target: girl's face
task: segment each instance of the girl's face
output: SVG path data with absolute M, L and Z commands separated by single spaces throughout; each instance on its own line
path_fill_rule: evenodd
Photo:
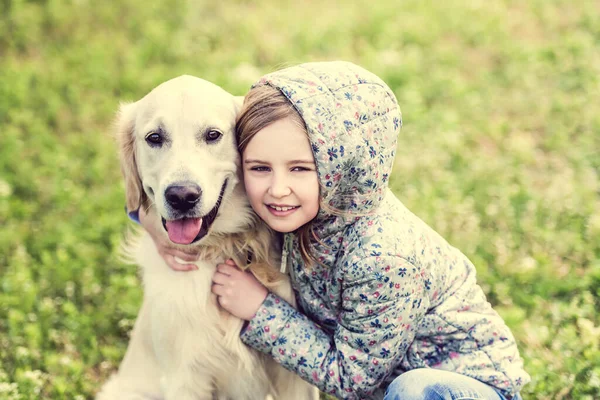
M 319 184 L 313 154 L 306 133 L 290 118 L 285 118 L 275 122 L 261 130 L 251 139 L 242 155 L 245 188 L 252 207 L 257 214 L 275 231 L 284 233 L 293 231 L 310 221 L 317 215 L 319 208 Z

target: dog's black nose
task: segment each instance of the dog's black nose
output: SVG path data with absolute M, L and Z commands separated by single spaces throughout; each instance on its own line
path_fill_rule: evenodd
M 188 184 L 186 185 L 173 185 L 168 187 L 165 192 L 165 196 L 166 200 L 171 207 L 177 211 L 184 212 L 190 210 L 197 204 L 200 199 L 202 191 L 198 185 L 192 184 Z

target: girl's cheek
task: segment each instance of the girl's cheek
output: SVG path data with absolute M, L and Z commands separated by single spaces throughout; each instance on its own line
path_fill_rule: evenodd
M 257 182 L 251 178 L 247 178 L 249 179 L 244 179 L 244 183 L 247 197 L 250 201 L 251 204 L 254 208 L 254 203 L 259 200 L 260 200 L 260 190 L 259 186 L 260 182 Z
M 251 172 L 248 172 L 244 171 L 243 176 L 243 180 L 244 186 L 247 192 L 252 189 L 253 184 L 252 186 L 253 179 L 250 173 Z

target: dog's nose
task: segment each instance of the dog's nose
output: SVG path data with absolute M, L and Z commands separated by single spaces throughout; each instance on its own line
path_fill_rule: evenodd
M 165 192 L 165 198 L 169 205 L 175 210 L 183 212 L 190 210 L 197 204 L 200 199 L 202 191 L 198 185 L 193 184 L 191 185 L 173 185 L 168 187 Z

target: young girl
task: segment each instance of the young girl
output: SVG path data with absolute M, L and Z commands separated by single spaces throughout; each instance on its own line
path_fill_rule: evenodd
M 402 117 L 394 94 L 381 79 L 356 65 L 342 62 L 304 64 L 266 75 L 248 92 L 237 126 L 238 142 L 242 157 L 244 179 L 248 197 L 255 212 L 274 230 L 283 234 L 282 270 L 288 270 L 300 310 L 295 309 L 230 262 L 217 266 L 212 289 L 224 309 L 249 322 L 241 334 L 242 342 L 265 353 L 324 392 L 345 399 L 520 399 L 519 391 L 530 379 L 524 368 L 512 333 L 487 301 L 476 281 L 476 270 L 470 261 L 406 208 L 388 188 Z

